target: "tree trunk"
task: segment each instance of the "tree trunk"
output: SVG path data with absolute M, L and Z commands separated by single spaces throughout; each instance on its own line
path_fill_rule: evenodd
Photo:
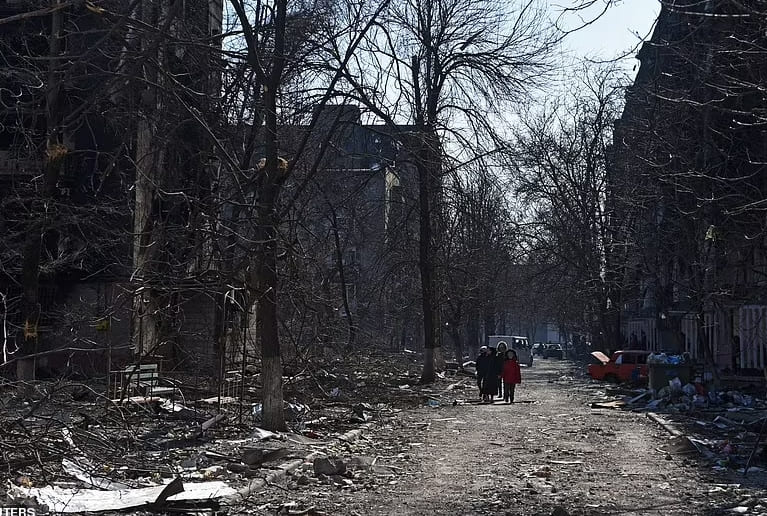
M 264 176 L 258 201 L 257 226 L 257 241 L 261 242 L 261 250 L 257 254 L 256 268 L 257 272 L 256 282 L 258 295 L 257 326 L 261 344 L 262 374 L 263 422 L 265 429 L 280 431 L 287 429 L 284 416 L 281 352 L 278 327 L 278 310 L 277 239 L 276 202 L 279 190 L 276 177 L 278 168 L 277 159 L 272 166 L 268 157 L 265 166 L 261 172 Z
M 506 312 L 502 311 L 499 315 L 498 328 L 499 334 L 503 335 L 507 335 L 506 316 Z
M 164 152 L 158 143 L 159 132 L 157 114 L 162 111 L 158 88 L 163 79 L 155 67 L 164 65 L 164 50 L 151 35 L 145 34 L 141 42 L 142 52 L 146 53 L 147 63 L 144 69 L 146 85 L 140 92 L 140 115 L 136 131 L 133 236 L 133 271 L 134 289 L 132 319 L 132 335 L 134 352 L 138 355 L 154 352 L 160 343 L 160 319 L 158 315 L 162 305 L 153 286 L 157 265 L 154 257 L 163 244 L 155 227 L 158 215 L 154 209 L 158 189 L 163 183 Z M 164 0 L 144 0 L 141 6 L 141 20 L 150 27 L 160 24 L 166 26 L 172 18 L 172 13 L 168 13 Z
M 333 232 L 336 260 L 341 288 L 342 301 L 348 325 L 348 338 L 346 347 L 347 351 L 351 351 L 355 347 L 357 329 L 354 319 L 354 315 L 351 310 L 347 288 L 346 271 L 343 256 L 343 250 L 341 244 L 337 219 L 335 210 L 329 201 L 328 206 L 331 210 L 333 226 Z
M 419 194 L 419 259 L 418 263 L 421 283 L 422 311 L 424 331 L 424 365 L 420 381 L 422 383 L 432 383 L 435 379 L 434 347 L 437 347 L 437 338 L 435 326 L 435 314 L 433 286 L 433 275 L 431 253 L 431 216 L 429 188 L 429 168 L 425 162 L 425 151 L 427 143 L 423 142 L 421 156 L 417 163 Z M 421 139 L 425 139 L 423 134 Z
M 59 94 L 60 84 L 58 72 L 61 51 L 62 11 L 56 9 L 51 15 L 51 32 L 49 38 L 49 65 L 46 101 L 46 113 L 47 135 L 45 154 L 42 161 L 44 164 L 42 190 L 42 198 L 35 203 L 40 209 L 39 220 L 26 234 L 22 260 L 22 315 L 24 322 L 23 342 L 19 345 L 20 357 L 16 365 L 17 380 L 35 380 L 36 361 L 34 357 L 28 358 L 24 355 L 34 355 L 39 349 L 39 321 L 40 315 L 39 290 L 40 259 L 50 206 L 55 194 L 58 180 L 63 162 L 68 150 L 61 142 L 62 137 L 60 123 L 62 117 Z M 53 0 L 51 4 L 55 6 L 60 2 Z
M 262 426 L 266 429 L 273 431 L 286 431 L 287 427 L 284 414 L 284 407 L 282 377 L 282 367 L 281 358 L 278 353 L 276 356 L 262 357 L 263 404 L 263 413 Z
M 473 310 L 469 313 L 466 327 L 467 329 L 467 345 L 472 351 L 471 356 L 475 355 L 480 347 L 479 326 L 478 314 Z
M 493 311 L 486 311 L 484 317 L 485 337 L 484 341 L 484 345 L 488 345 L 490 335 L 495 335 L 496 333 L 495 315 Z
M 698 331 L 698 345 L 702 348 L 704 356 L 704 365 L 710 368 L 712 375 L 712 383 L 714 388 L 719 388 L 721 382 L 720 377 L 711 346 L 705 323 L 705 318 L 703 309 L 698 311 L 697 323 Z M 705 382 L 705 371 L 702 380 Z
M 261 174 L 257 205 L 257 232 L 262 235 L 261 258 L 257 264 L 259 303 L 257 319 L 261 339 L 263 422 L 268 430 L 279 431 L 287 429 L 284 416 L 281 352 L 278 327 L 278 313 L 277 237 L 278 223 L 277 205 L 281 186 L 288 173 L 288 164 L 279 158 L 279 149 L 277 92 L 281 83 L 285 62 L 285 39 L 287 8 L 287 0 L 277 0 L 275 8 L 274 57 L 264 88 L 265 160 Z
M 35 228 L 27 232 L 22 261 L 22 271 L 23 301 L 22 306 L 24 323 L 23 342 L 20 348 L 21 355 L 16 364 L 16 375 L 18 380 L 27 381 L 35 379 L 35 358 L 27 358 L 23 355 L 34 355 L 38 350 L 38 326 L 40 314 L 40 309 L 38 297 L 39 285 L 39 266 L 44 228 L 44 221 L 40 220 Z M 44 213 L 40 215 L 41 219 L 45 217 Z M 46 168 L 50 168 L 49 164 Z
M 424 346 L 427 351 L 424 355 L 424 368 L 421 378 L 421 383 L 429 383 L 435 380 L 435 370 L 444 368 L 444 359 L 441 352 L 442 333 L 437 279 L 436 242 L 440 230 L 435 208 L 438 204 L 441 187 L 440 170 L 440 153 L 439 140 L 432 125 L 422 125 L 419 130 L 419 149 L 417 159 L 419 211 L 419 270 L 421 278 L 422 303 L 424 332 Z
M 459 363 L 459 367 L 462 368 L 464 353 L 463 344 L 462 340 L 460 336 L 459 328 L 457 324 L 451 324 L 450 329 L 451 336 L 454 344 L 454 348 L 457 362 Z
M 146 113 L 138 124 L 136 150 L 136 168 L 134 210 L 134 221 L 133 278 L 135 282 L 132 318 L 133 348 L 136 355 L 142 355 L 156 348 L 159 343 L 159 322 L 156 317 L 159 309 L 152 285 L 153 259 L 154 250 L 161 244 L 155 241 L 155 232 L 153 228 L 153 206 L 155 195 L 155 188 L 159 178 L 157 172 L 161 157 L 157 156 L 158 150 L 155 146 L 156 131 L 148 117 L 151 113 Z
M 421 378 L 419 383 L 425 383 L 432 382 L 436 379 L 435 360 L 435 348 L 431 347 L 426 347 L 424 354 L 424 366 Z
M 262 367 L 262 391 L 263 413 L 262 423 L 265 429 L 276 431 L 283 431 L 287 429 L 284 415 L 281 352 L 279 340 L 277 310 L 276 231 L 275 227 L 268 225 L 264 228 L 265 238 L 258 277 L 259 281 L 259 299 L 256 319 L 261 343 Z M 273 219 L 268 215 L 267 221 Z

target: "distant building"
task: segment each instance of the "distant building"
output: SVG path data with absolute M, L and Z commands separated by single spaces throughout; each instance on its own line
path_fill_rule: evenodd
M 415 169 L 409 149 L 412 128 L 406 126 L 392 127 L 362 123 L 360 109 L 351 105 L 330 105 L 317 114 L 317 126 L 311 137 L 310 146 L 325 151 L 315 170 L 311 170 L 319 156 L 316 151 L 306 152 L 300 156 L 295 179 L 286 188 L 286 196 L 311 173 L 311 183 L 296 209 L 311 225 L 296 233 L 302 245 L 310 245 L 322 277 L 317 287 L 327 295 L 326 318 L 338 320 L 330 334 L 325 335 L 328 344 L 342 345 L 348 342 L 350 322 L 354 327 L 356 345 L 396 347 L 419 341 L 421 337 L 416 325 L 417 295 L 417 186 Z M 307 130 L 305 126 L 284 129 L 299 136 Z M 282 150 L 286 158 L 292 159 L 293 149 Z M 296 141 L 295 137 L 283 141 Z

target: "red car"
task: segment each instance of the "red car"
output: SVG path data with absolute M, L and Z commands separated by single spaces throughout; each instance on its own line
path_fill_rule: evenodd
M 652 352 L 644 350 L 621 350 L 613 353 L 609 359 L 604 353 L 597 351 L 591 353 L 599 362 L 588 366 L 589 375 L 594 379 L 615 382 L 646 382 L 648 377 L 647 357 Z

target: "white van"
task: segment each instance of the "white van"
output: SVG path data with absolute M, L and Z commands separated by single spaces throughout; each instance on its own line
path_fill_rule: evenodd
M 488 344 L 490 347 L 497 348 L 500 343 L 505 343 L 507 348 L 516 351 L 518 358 L 520 364 L 524 364 L 530 367 L 533 365 L 533 359 L 532 350 L 528 338 L 523 336 L 501 335 L 493 335 L 488 337 Z

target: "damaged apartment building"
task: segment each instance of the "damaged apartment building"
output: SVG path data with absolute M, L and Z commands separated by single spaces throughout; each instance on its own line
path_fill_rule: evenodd
M 0 24 L 0 54 L 5 72 L 0 74 L 0 249 L 1 315 L 5 324 L 4 374 L 30 377 L 28 367 L 40 374 L 101 375 L 141 359 L 161 363 L 163 369 L 216 376 L 256 359 L 254 307 L 245 302 L 252 219 L 257 192 L 239 179 L 252 179 L 260 154 L 233 174 L 222 163 L 221 154 L 242 144 L 242 127 L 222 119 L 219 100 L 232 72 L 220 55 L 223 8 L 220 0 L 146 3 L 132 12 L 123 4 L 64 4 L 56 10 L 36 10 L 31 2 L 0 2 L 0 18 L 17 17 L 21 22 Z M 281 305 L 282 330 L 290 346 L 342 346 L 361 340 L 391 347 L 418 336 L 413 289 L 414 182 L 406 148 L 408 129 L 365 124 L 355 106 L 329 106 L 315 113 L 318 122 L 308 147 L 323 150 L 321 161 L 314 151 L 292 156 L 308 122 L 285 123 L 284 158 L 301 160 L 283 195 L 290 207 L 280 229 L 280 282 L 287 301 Z M 167 40 L 145 27 L 166 25 Z
M 184 300 L 170 299 L 180 291 L 171 292 L 160 278 L 189 279 L 194 293 L 207 280 L 193 268 L 200 265 L 193 246 L 174 247 L 172 240 L 145 253 L 142 236 L 157 237 L 158 228 L 184 227 L 197 213 L 178 200 L 151 190 L 159 186 L 200 197 L 211 188 L 202 178 L 209 158 L 204 135 L 189 122 L 166 114 L 180 103 L 206 109 L 202 103 L 215 96 L 199 96 L 199 90 L 214 93 L 220 86 L 214 49 L 221 33 L 222 5 L 219 0 L 177 3 L 169 13 L 166 2 L 120 3 L 63 3 L 49 10 L 32 1 L 0 1 L 0 20 L 13 21 L 0 24 L 0 219 L 3 237 L 0 249 L 0 289 L 4 327 L 4 373 L 28 378 L 49 373 L 103 374 L 111 365 L 130 360 L 134 352 L 145 353 L 140 344 L 143 314 L 137 309 L 142 289 L 152 288 L 167 295 L 165 308 L 177 312 Z M 203 338 L 198 329 L 167 319 L 164 331 L 193 339 Z M 165 73 L 184 83 L 171 95 L 159 85 Z M 166 22 L 170 43 L 160 43 L 155 32 L 145 28 Z M 136 268 L 137 260 L 152 264 L 154 278 Z M 146 201 L 137 215 L 135 208 L 137 198 Z M 212 43 L 206 48 L 193 45 L 200 39 Z
M 622 287 L 621 298 L 610 300 L 621 312 L 621 331 L 624 347 L 688 353 L 697 360 L 724 373 L 762 370 L 767 362 L 767 221 L 763 205 L 767 192 L 767 167 L 765 76 L 765 36 L 763 24 L 753 2 L 675 0 L 664 3 L 651 39 L 644 43 L 638 56 L 641 63 L 634 84 L 628 89 L 623 117 L 616 123 L 609 200 L 613 238 L 607 265 Z

